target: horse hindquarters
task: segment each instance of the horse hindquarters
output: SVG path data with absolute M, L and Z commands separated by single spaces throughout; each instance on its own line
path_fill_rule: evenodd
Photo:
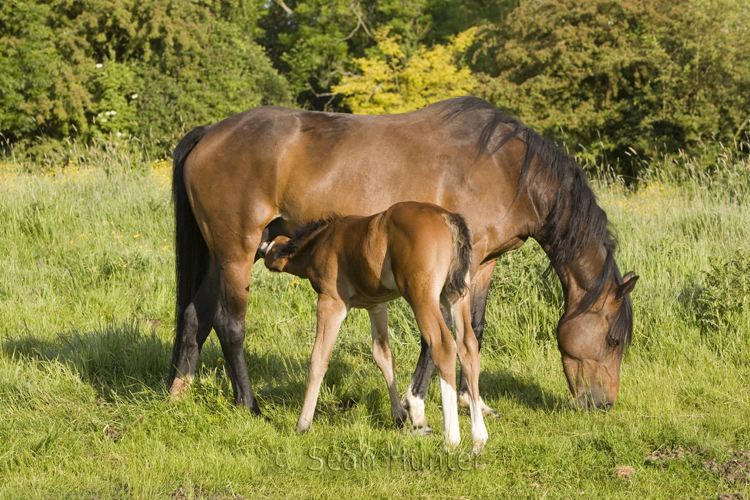
M 247 222 L 247 217 L 229 209 L 235 220 L 231 220 L 221 209 L 226 199 L 216 197 L 216 177 L 213 183 L 202 182 L 201 176 L 211 176 L 211 163 L 186 162 L 194 148 L 211 147 L 211 140 L 202 140 L 211 127 L 199 127 L 188 134 L 176 148 L 173 177 L 173 195 L 175 204 L 177 281 L 176 329 L 172 368 L 173 381 L 171 391 L 174 396 L 179 396 L 193 377 L 201 348 L 212 327 L 216 330 L 221 344 L 237 404 L 250 408 L 256 414 L 260 413 L 249 379 L 243 351 L 248 293 L 247 288 L 255 255 L 249 248 L 258 248 L 264 221 L 244 226 L 245 238 L 237 240 L 236 218 Z M 221 225 L 211 224 L 211 219 L 223 221 Z M 209 232 L 205 235 L 201 232 L 201 227 Z M 249 230 L 257 226 L 255 234 Z M 192 194 L 192 204 L 187 192 Z M 201 209 L 196 211 L 193 204 Z

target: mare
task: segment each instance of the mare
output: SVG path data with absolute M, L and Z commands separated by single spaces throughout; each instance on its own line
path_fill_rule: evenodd
M 177 284 L 176 329 L 170 378 L 172 396 L 179 397 L 193 378 L 202 345 L 213 327 L 219 337 L 237 403 L 260 413 L 248 376 L 243 347 L 251 271 L 266 228 L 271 239 L 332 213 L 355 215 L 379 213 L 401 200 L 433 203 L 464 216 L 472 235 L 470 299 L 473 329 L 481 347 L 486 300 L 495 262 L 500 255 L 521 246 L 529 237 L 535 239 L 546 253 L 564 288 L 564 312 L 557 326 L 558 346 L 570 390 L 580 408 L 610 408 L 618 396 L 621 359 L 632 334 L 632 310 L 629 296 L 638 278 L 629 273 L 622 277 L 614 258 L 616 243 L 608 228 L 607 215 L 598 205 L 581 169 L 550 141 L 480 98 L 462 97 L 439 102 L 416 111 L 396 115 L 370 116 L 304 111 L 271 106 L 252 109 L 212 125 L 198 127 L 185 136 L 174 151 L 173 186 L 176 226 L 176 264 Z M 422 338 L 422 351 L 404 401 L 412 422 L 424 422 L 424 402 L 433 368 L 428 344 Z M 464 403 L 469 390 L 462 372 L 459 399 Z
M 488 437 L 483 418 L 478 386 L 480 364 L 477 341 L 472 329 L 468 290 L 471 253 L 471 236 L 465 219 L 436 205 L 413 202 L 400 202 L 381 213 L 367 217 L 351 216 L 341 218 L 333 217 L 312 222 L 298 230 L 292 239 L 282 235 L 261 244 L 260 253 L 264 255 L 266 267 L 275 272 L 287 272 L 309 281 L 318 295 L 316 336 L 311 356 L 307 390 L 296 430 L 302 432 L 309 430 L 320 389 L 341 323 L 351 307 L 367 309 L 370 319 L 374 359 L 384 375 L 390 396 L 392 416 L 397 425 L 403 423 L 407 416 L 398 395 L 395 378 L 395 363 L 389 346 L 387 326 L 387 302 L 402 295 L 412 308 L 423 339 L 430 347 L 432 358 L 440 379 L 445 441 L 455 448 L 460 442 L 455 371 L 456 352 L 467 380 L 470 399 L 471 435 L 475 452 L 481 451 Z M 450 314 L 456 333 L 455 343 L 441 313 L 441 303 Z M 426 422 L 413 422 L 413 429 L 425 427 Z

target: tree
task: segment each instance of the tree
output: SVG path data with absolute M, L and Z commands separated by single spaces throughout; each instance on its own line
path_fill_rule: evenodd
M 254 38 L 257 34 L 257 18 L 262 14 L 254 0 L 210 0 L 203 2 L 184 0 L 156 0 L 148 2 L 124 0 L 7 0 L 0 9 L 0 132 L 13 141 L 41 136 L 57 139 L 70 135 L 84 139 L 111 134 L 132 134 L 162 142 L 167 151 L 187 128 L 221 119 L 260 104 L 290 102 L 286 81 L 274 69 Z
M 343 102 L 355 113 L 366 114 L 400 113 L 418 109 L 437 101 L 469 93 L 478 84 L 468 67 L 462 64 L 462 57 L 474 40 L 476 29 L 472 28 L 451 38 L 448 44 L 435 46 L 429 49 L 420 44 L 409 58 L 400 44 L 402 38 L 398 35 L 389 36 L 390 29 L 386 27 L 375 32 L 378 50 L 372 50 L 372 56 L 353 60 L 363 74 L 344 77 L 340 85 L 335 86 L 331 89 L 346 96 Z
M 750 89 L 750 8 L 747 0 L 688 0 L 677 2 L 666 0 L 592 0 L 585 2 L 574 0 L 529 0 L 511 13 L 505 22 L 485 32 L 481 44 L 478 68 L 486 73 L 478 92 L 498 105 L 509 109 L 530 125 L 574 147 L 579 155 L 591 160 L 610 155 L 626 158 L 625 152 L 632 148 L 646 155 L 700 146 L 709 138 L 732 142 L 750 114 L 750 102 L 746 97 Z

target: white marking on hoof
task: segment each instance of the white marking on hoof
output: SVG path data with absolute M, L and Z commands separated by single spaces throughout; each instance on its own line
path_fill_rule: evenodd
M 169 400 L 176 400 L 182 397 L 187 391 L 192 383 L 192 377 L 188 377 L 182 378 L 176 376 L 170 389 L 170 395 Z
M 499 412 L 492 408 L 488 406 L 482 401 L 480 401 L 482 414 L 493 418 L 500 418 L 500 416 Z
M 460 433 L 458 419 L 457 396 L 456 390 L 441 378 L 440 379 L 444 424 L 444 437 L 448 445 L 456 448 L 460 443 Z
M 467 409 L 470 408 L 470 403 L 471 401 L 468 392 L 464 392 L 460 394 L 459 399 L 459 408 L 463 409 Z
M 480 453 L 488 439 L 488 434 L 483 417 L 483 402 L 480 400 L 470 401 L 471 427 L 471 437 L 474 444 L 473 449 L 474 453 Z
M 412 423 L 412 429 L 417 429 L 429 427 L 426 419 L 424 410 L 425 408 L 425 400 L 416 396 L 412 393 L 411 384 L 402 402 L 403 406 L 408 412 L 409 418 Z

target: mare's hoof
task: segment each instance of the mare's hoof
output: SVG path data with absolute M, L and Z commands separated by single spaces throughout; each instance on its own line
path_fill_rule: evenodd
M 182 397 L 188 390 L 190 386 L 190 382 L 182 378 L 175 377 L 171 387 L 169 396 L 165 399 L 165 403 L 171 403 L 176 401 Z
M 487 417 L 499 419 L 500 415 L 498 411 L 494 409 L 489 407 L 486 407 L 482 409 L 482 411 L 483 415 Z
M 393 418 L 394 424 L 396 428 L 400 429 L 404 427 L 407 421 L 407 417 L 405 413 L 403 416 L 399 417 L 395 417 Z
M 430 424 L 426 424 L 423 426 L 412 425 L 410 430 L 412 434 L 417 435 L 428 436 L 432 435 L 432 430 Z

